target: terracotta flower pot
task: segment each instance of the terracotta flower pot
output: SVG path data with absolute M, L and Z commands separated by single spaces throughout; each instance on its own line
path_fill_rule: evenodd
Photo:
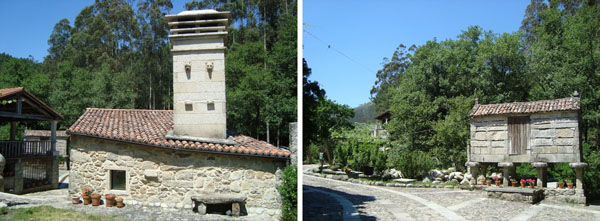
M 530 188 L 534 189 L 533 188 L 535 187 L 533 182 L 530 183 Z
M 487 180 L 487 185 L 490 186 L 491 186 L 492 182 L 491 180 Z
M 486 183 L 486 181 L 485 180 L 481 180 L 481 185 L 485 185 Z
M 92 206 L 98 206 L 100 205 L 100 201 L 101 195 L 99 194 L 91 194 L 92 204 Z
M 496 180 L 495 182 L 496 186 L 500 186 L 500 180 Z
M 73 194 L 72 197 L 72 204 L 78 204 L 82 203 L 80 201 L 80 196 L 77 194 Z
M 518 183 L 516 181 L 512 181 L 512 187 L 517 187 Z
M 525 188 L 525 182 L 521 182 L 520 185 L 521 183 L 521 188 Z
M 559 189 L 564 189 L 564 183 L 563 182 L 559 182 L 558 185 Z
M 567 185 L 568 189 L 572 189 L 573 187 L 573 183 L 567 183 Z
M 106 207 L 113 207 L 115 198 L 115 195 L 113 194 L 106 194 L 105 197 L 105 201 Z
M 116 198 L 116 206 L 117 208 L 121 208 L 124 207 L 123 200 L 124 202 L 123 198 L 119 197 L 120 198 Z
M 83 195 L 82 197 L 84 205 L 89 205 L 91 202 L 91 196 L 87 195 Z

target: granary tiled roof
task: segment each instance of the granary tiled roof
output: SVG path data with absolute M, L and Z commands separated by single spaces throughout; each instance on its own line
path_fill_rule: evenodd
M 168 139 L 166 136 L 173 126 L 173 112 L 170 110 L 150 110 L 128 109 L 109 109 L 87 108 L 85 112 L 67 131 L 68 134 L 80 135 L 126 142 L 164 148 L 182 150 L 205 152 L 277 158 L 288 158 L 290 154 L 288 150 L 274 146 L 266 142 L 242 135 L 233 136 L 234 145 L 181 140 Z
M 51 131 L 49 130 L 25 130 L 24 135 L 26 137 L 50 137 L 51 135 Z M 70 136 L 65 133 L 67 132 L 63 130 L 61 131 L 57 130 L 56 132 L 56 136 L 59 137 L 68 137 Z
M 527 102 L 502 103 L 500 104 L 488 104 L 482 105 L 476 104 L 471 110 L 469 115 L 473 117 L 474 116 L 499 115 L 504 114 L 520 114 L 535 113 L 544 112 L 567 111 L 575 111 L 580 109 L 580 101 L 579 97 L 570 97 L 566 98 L 557 99 L 549 100 L 543 100 Z
M 15 95 L 21 94 L 21 96 L 23 96 L 27 97 L 38 104 L 39 105 L 45 110 L 50 113 L 50 115 L 56 119 L 63 120 L 64 118 L 57 112 L 41 100 L 31 93 L 26 90 L 25 88 L 21 87 L 17 87 L 15 88 L 4 88 L 0 89 L 0 100 L 3 99 L 10 99 Z

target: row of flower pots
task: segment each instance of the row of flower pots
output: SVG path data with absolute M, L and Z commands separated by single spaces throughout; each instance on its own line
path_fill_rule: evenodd
M 82 190 L 82 194 L 81 198 L 83 199 L 83 204 L 86 205 L 92 204 L 92 206 L 99 206 L 101 202 L 101 195 L 96 193 L 92 193 L 91 188 L 85 186 Z M 123 203 L 124 199 L 120 197 L 118 198 L 117 199 L 115 194 L 105 194 L 105 200 L 104 200 L 106 207 L 110 207 L 117 206 L 115 207 L 120 208 L 125 207 Z M 75 194 L 73 195 L 72 196 L 72 203 L 75 204 L 79 204 L 81 203 L 79 194 Z
M 521 188 L 526 188 L 526 186 L 530 186 L 528 187 L 533 188 L 535 187 L 535 179 L 522 179 L 521 178 L 520 183 Z M 559 189 L 564 189 L 564 184 L 566 183 L 568 188 L 568 189 L 572 189 L 573 188 L 573 184 L 570 180 L 566 180 L 566 182 L 563 182 L 561 181 L 558 183 Z M 491 186 L 492 182 L 492 180 L 488 179 L 486 180 L 481 180 L 481 185 L 486 185 Z M 515 179 L 510 179 L 510 181 L 512 185 L 512 187 L 518 187 L 519 182 Z M 501 185 L 501 181 L 497 176 L 493 178 L 497 187 Z

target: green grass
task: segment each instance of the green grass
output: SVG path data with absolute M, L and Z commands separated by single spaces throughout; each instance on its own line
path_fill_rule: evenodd
M 63 209 L 58 209 L 48 206 L 41 206 L 37 207 L 28 208 L 10 209 L 5 209 L 7 208 L 0 209 L 0 220 L 62 220 L 72 220 L 97 221 L 124 220 L 115 216 L 107 216 L 91 215 L 81 212 L 71 210 Z

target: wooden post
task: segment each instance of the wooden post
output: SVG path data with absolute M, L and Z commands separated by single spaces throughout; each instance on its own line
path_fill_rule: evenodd
M 16 136 L 16 132 L 17 122 L 15 121 L 11 121 L 10 124 L 10 140 L 13 141 L 14 141 Z

